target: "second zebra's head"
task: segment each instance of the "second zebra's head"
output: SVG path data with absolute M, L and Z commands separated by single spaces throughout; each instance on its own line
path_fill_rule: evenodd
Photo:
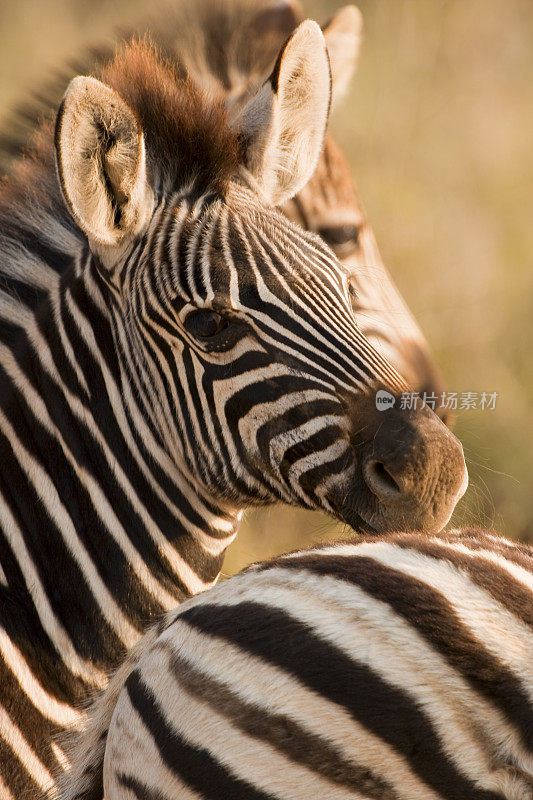
M 88 244 L 82 279 L 103 294 L 121 382 L 136 399 L 144 420 L 167 453 L 215 496 L 240 505 L 279 501 L 325 510 L 352 526 L 377 531 L 396 529 L 439 529 L 445 525 L 466 486 L 467 476 L 461 445 L 428 408 L 377 410 L 374 396 L 378 387 L 397 397 L 407 385 L 361 334 L 351 306 L 348 272 L 318 237 L 298 229 L 273 208 L 301 189 L 314 171 L 322 148 L 330 103 L 330 69 L 323 34 L 313 21 L 303 22 L 283 47 L 271 77 L 245 105 L 237 120 L 228 121 L 222 102 L 199 92 L 143 43 L 132 43 L 107 66 L 99 77 L 76 77 L 67 90 L 56 124 L 57 163 L 64 197 Z

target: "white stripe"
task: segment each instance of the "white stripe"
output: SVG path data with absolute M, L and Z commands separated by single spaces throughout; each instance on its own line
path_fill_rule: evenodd
M 313 792 L 330 800 L 353 800 L 354 795 L 352 791 L 332 783 L 304 765 L 294 762 L 266 741 L 248 735 L 227 718 L 218 712 L 216 708 L 200 700 L 179 683 L 172 694 L 173 703 L 172 715 L 166 719 L 185 741 L 196 747 L 206 748 L 211 756 L 227 768 L 235 778 L 246 781 L 254 787 L 268 792 L 269 796 L 294 800 L 309 800 L 309 787 L 313 785 Z M 161 667 L 158 662 L 156 669 L 150 670 L 148 666 L 143 671 L 143 678 L 154 691 L 158 685 Z M 241 660 L 240 669 L 245 667 Z
M 73 726 L 79 724 L 83 715 L 68 705 L 57 700 L 44 689 L 37 678 L 32 672 L 20 650 L 14 645 L 4 629 L 0 628 L 0 654 L 18 682 L 20 687 L 37 710 L 47 719 L 53 723 L 62 727 Z
M 255 274 L 260 295 L 265 300 L 276 305 L 295 320 L 340 359 L 335 365 L 349 378 L 348 382 L 338 381 L 347 388 L 353 390 L 355 380 L 353 366 L 350 362 L 350 356 L 343 353 L 330 341 L 319 332 L 326 319 L 331 327 L 338 327 L 340 321 L 343 329 L 339 334 L 342 341 L 351 343 L 357 355 L 366 365 L 375 380 L 380 377 L 391 382 L 391 386 L 401 389 L 406 387 L 405 382 L 392 366 L 374 349 L 357 328 L 353 317 L 353 325 L 348 328 L 345 323 L 349 321 L 348 307 L 342 309 L 343 314 L 338 315 L 338 299 L 323 287 L 331 297 L 332 303 L 329 308 L 321 307 L 319 316 L 314 312 L 315 298 L 309 296 L 305 311 L 317 324 L 312 325 L 286 305 L 271 293 L 255 263 L 250 246 L 247 247 L 247 256 Z M 270 267 L 271 271 L 281 285 L 293 299 L 295 304 L 301 306 L 302 302 L 294 292 L 294 288 L 289 286 L 264 249 L 256 231 L 249 226 L 248 233 L 253 238 L 255 246 L 261 251 L 263 258 Z M 285 266 L 287 274 L 294 274 L 286 259 L 285 255 L 275 243 L 269 240 L 269 244 Z M 293 340 L 300 344 L 308 351 L 320 353 L 317 348 L 293 336 Z M 261 314 L 264 322 L 275 328 L 273 321 L 266 314 Z M 358 373 L 363 386 L 368 385 L 368 376 Z M 292 245 L 291 258 L 295 257 L 298 251 Z M 303 281 L 299 291 L 305 294 Z M 331 269 L 338 269 L 338 265 L 331 265 Z M 255 315 L 260 316 L 259 312 L 254 310 Z M 314 264 L 315 271 L 319 268 Z M 239 220 L 236 227 L 240 227 Z
M 12 721 L 4 707 L 0 705 L 0 737 L 5 741 L 24 768 L 41 790 L 45 792 L 49 790 L 55 784 L 52 776 L 42 763 L 21 732 Z
M 406 760 L 383 740 L 367 729 L 346 710 L 305 686 L 295 677 L 226 641 L 200 633 L 180 620 L 160 641 L 169 644 L 177 655 L 214 680 L 220 682 L 246 702 L 257 707 L 259 713 L 286 715 L 293 719 L 309 733 L 319 737 L 335 747 L 346 760 L 356 765 L 365 766 L 383 780 L 405 786 L 410 790 L 405 800 L 442 800 L 410 768 Z M 192 732 L 194 741 L 232 763 L 231 748 L 239 742 L 233 760 L 233 768 L 238 771 L 242 753 L 253 753 L 250 772 L 243 776 L 254 784 L 254 768 L 264 762 L 267 771 L 260 784 L 272 791 L 272 775 L 282 775 L 282 787 L 288 777 L 285 768 L 287 760 L 282 756 L 277 765 L 271 755 L 280 755 L 267 745 L 254 751 L 253 741 L 217 713 L 215 708 L 206 704 L 202 710 L 197 699 L 191 698 L 167 666 L 168 653 L 157 651 L 141 665 L 142 676 L 153 688 L 163 706 L 166 719 L 188 739 Z M 309 799 L 309 786 L 315 787 L 316 773 L 309 774 L 306 768 L 294 765 L 304 798 Z M 223 732 L 216 744 L 210 732 L 220 725 Z M 324 797 L 330 798 L 331 785 L 322 777 Z M 198 721 L 203 718 L 203 726 L 198 729 Z M 171 684 L 177 680 L 177 687 Z
M 429 557 L 420 552 L 406 549 L 387 542 L 369 542 L 355 545 L 340 545 L 334 548 L 326 548 L 320 552 L 327 554 L 369 557 L 384 565 L 416 578 L 442 594 L 451 605 L 463 625 L 500 661 L 512 669 L 533 703 L 533 633 L 530 628 L 475 583 L 464 573 L 448 562 L 444 551 L 442 559 Z M 434 539 L 435 544 L 440 544 L 440 540 Z
M 136 642 L 140 634 L 131 623 L 115 600 L 102 578 L 83 543 L 77 534 L 74 524 L 58 494 L 57 489 L 46 472 L 32 456 L 18 438 L 15 431 L 0 409 L 0 425 L 10 442 L 14 454 L 22 470 L 26 474 L 29 484 L 33 486 L 47 513 L 56 526 L 71 557 L 77 563 L 102 614 L 123 644 L 128 648 Z
M 56 742 L 51 742 L 51 748 L 58 762 L 63 770 L 66 771 L 71 768 L 71 764 L 68 758 L 63 750 L 59 746 Z
M 1 800 L 16 800 L 13 794 L 12 794 L 3 780 L 0 773 L 0 796 Z
M 292 485 L 296 485 L 303 473 L 318 466 L 326 465 L 330 462 L 334 461 L 344 454 L 350 445 L 345 439 L 338 439 L 324 449 L 308 454 L 294 462 L 291 466 L 288 472 L 288 479 Z
M 176 612 L 178 628 L 182 623 L 179 616 L 190 607 L 206 603 L 232 607 L 246 601 L 257 602 L 280 609 L 304 623 L 326 641 L 330 641 L 353 661 L 365 664 L 390 684 L 410 694 L 431 719 L 449 756 L 460 771 L 491 789 L 497 776 L 496 768 L 491 763 L 492 754 L 486 750 L 484 736 L 492 742 L 495 750 L 506 754 L 533 774 L 533 755 L 524 749 L 520 735 L 502 712 L 479 695 L 418 632 L 385 602 L 375 599 L 356 586 L 329 576 L 319 576 L 278 566 L 258 573 L 251 572 L 232 578 L 232 582 L 220 584 L 207 595 L 189 599 Z M 175 625 L 162 634 L 161 640 L 174 643 Z M 336 551 L 344 549 L 344 544 L 329 549 Z M 469 601 L 469 593 L 464 589 L 465 603 Z M 485 625 L 490 626 L 490 616 L 485 618 Z M 240 672 L 233 669 L 233 676 L 238 675 L 241 682 Z M 264 693 L 264 686 L 269 684 L 259 683 L 260 689 Z M 483 734 L 478 736 L 477 725 Z
M 108 534 L 122 551 L 127 562 L 131 567 L 146 590 L 166 609 L 172 608 L 176 603 L 176 596 L 169 593 L 154 577 L 129 538 L 99 484 L 85 468 L 81 467 L 64 440 L 59 429 L 53 424 L 44 401 L 31 384 L 27 382 L 14 362 L 6 360 L 5 367 L 21 390 L 35 416 L 58 443 L 81 485 L 85 488 L 92 502 L 95 512 L 100 519 Z M 108 463 L 126 496 L 137 511 L 147 529 L 148 534 L 153 531 L 158 532 L 160 541 L 164 539 L 159 530 L 139 500 L 131 485 L 111 454 L 105 441 L 89 415 L 85 413 L 82 422 L 94 424 L 87 426 L 94 429 L 90 431 L 101 446 Z M 165 546 L 166 540 L 157 542 L 163 552 L 171 548 Z M 73 398 L 69 391 L 65 391 L 73 405 L 79 406 L 78 400 L 72 402 Z M 43 347 L 40 353 L 48 351 Z
M 59 301 L 60 294 L 55 292 L 52 296 L 52 306 L 56 325 L 65 355 L 70 365 L 73 370 L 80 385 L 87 394 L 91 394 L 84 374 L 75 355 L 71 342 L 66 333 L 61 312 L 61 307 Z M 77 325 L 75 310 L 72 305 L 72 297 L 70 291 L 65 291 L 62 295 L 64 299 L 64 303 L 70 315 L 71 323 L 74 327 Z
M 204 589 L 210 584 L 201 580 L 181 555 L 161 532 L 142 503 L 109 447 L 93 418 L 77 397 L 70 392 L 62 383 L 61 388 L 71 410 L 83 427 L 86 427 L 101 449 L 121 488 L 143 520 L 148 533 L 190 593 L 195 593 Z M 115 415 L 125 441 L 143 474 L 157 494 L 171 512 L 193 536 L 197 530 L 177 507 L 171 503 L 146 466 L 131 435 L 123 410 L 124 400 L 102 361 L 101 365 Z M 15 371 L 14 379 L 24 390 L 35 414 L 58 439 L 59 433 L 48 417 L 48 413 L 40 398 L 26 381 L 14 363 L 8 359 L 6 365 Z M 34 346 L 43 366 L 53 380 L 57 380 L 57 375 L 46 343 L 34 327 L 31 338 L 35 340 Z M 206 523 L 221 532 L 234 534 L 236 522 L 222 518 L 216 520 L 211 513 L 206 513 Z M 129 539 L 119 524 L 109 523 L 108 530 L 112 533 L 120 530 L 122 534 L 122 549 L 131 551 L 128 561 L 133 564 L 142 562 L 128 543 Z M 200 513 L 198 495 L 194 496 L 182 480 L 178 488 Z M 158 599 L 168 608 L 175 606 L 176 599 L 160 587 Z M 61 439 L 63 449 L 82 481 L 82 472 L 78 467 L 76 460 L 72 457 Z M 160 467 L 170 476 L 170 468 L 176 474 L 176 465 L 169 461 Z M 143 427 L 142 415 L 136 414 L 138 426 Z M 84 480 L 95 486 L 94 481 L 84 472 Z M 151 452 L 156 456 L 158 449 L 153 441 Z M 125 381 L 125 394 L 128 398 L 129 386 Z M 147 427 L 142 432 L 146 441 Z M 156 580 L 148 574 L 148 582 Z
M 475 566 L 475 557 L 479 556 L 493 563 L 510 574 L 510 576 L 529 590 L 533 592 L 533 573 L 525 569 L 518 564 L 506 558 L 504 553 L 482 549 L 470 550 L 467 545 L 460 542 L 439 541 L 439 545 L 445 549 L 454 550 L 474 557 L 473 566 Z
M 80 677 L 96 687 L 103 688 L 107 682 L 107 674 L 99 670 L 91 663 L 79 657 L 68 634 L 55 615 L 29 552 L 28 551 L 22 534 L 6 503 L 0 502 L 0 529 L 6 532 L 7 539 L 22 572 L 26 587 L 32 598 L 42 626 L 67 668 L 75 675 Z
M 162 797 L 170 799 L 175 798 L 181 800 L 205 800 L 204 796 L 196 793 L 179 778 L 174 771 L 168 769 L 140 716 L 130 703 L 127 693 L 123 692 L 118 701 L 116 713 L 124 722 L 124 734 L 117 737 L 110 737 L 107 744 L 103 772 L 104 797 L 125 800 L 131 795 L 119 778 L 135 777 L 143 785 L 153 790 L 155 797 L 159 791 Z M 78 787 L 74 781 L 72 787 L 73 793 Z M 73 797 L 78 798 L 83 795 L 76 792 Z M 80 779 L 79 790 L 84 786 Z M 66 800 L 72 797 L 69 792 Z M 135 735 L 131 738 L 133 731 Z

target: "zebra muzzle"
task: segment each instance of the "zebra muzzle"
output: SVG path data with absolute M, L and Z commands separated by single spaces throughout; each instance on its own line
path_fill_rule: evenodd
M 440 531 L 448 522 L 456 505 L 467 489 L 468 475 L 461 443 L 427 406 L 411 410 L 399 408 L 397 403 L 386 410 L 366 414 L 362 432 L 354 437 L 353 443 L 356 459 L 356 484 L 362 488 L 356 495 L 352 510 L 361 520 L 358 524 L 378 532 L 399 530 Z

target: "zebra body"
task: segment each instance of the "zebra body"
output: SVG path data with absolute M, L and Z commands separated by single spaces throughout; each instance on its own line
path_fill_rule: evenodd
M 303 186 L 314 170 L 322 148 L 330 101 L 330 73 L 324 38 L 316 23 L 301 24 L 281 50 L 271 77 L 232 117 L 218 99 L 203 94 L 145 43 L 130 43 L 95 76 L 79 76 L 69 84 L 54 131 L 46 125 L 37 133 L 32 151 L 14 167 L 0 194 L 0 712 L 0 764 L 3 795 L 21 800 L 47 789 L 64 758 L 51 739 L 52 733 L 82 717 L 77 708 L 106 678 L 154 617 L 214 583 L 245 506 L 280 501 L 325 510 L 349 524 L 379 531 L 401 523 L 413 529 L 444 526 L 467 483 L 461 445 L 428 409 L 377 413 L 370 392 L 378 384 L 396 393 L 406 387 L 401 377 L 361 334 L 352 311 L 347 271 L 318 236 L 300 230 L 275 209 Z
M 183 604 L 146 635 L 90 711 L 88 727 L 72 748 L 73 771 L 66 778 L 61 800 L 146 800 L 306 798 L 312 790 L 328 800 L 531 800 L 533 790 L 533 550 L 486 532 L 465 530 L 437 536 L 401 534 L 338 543 L 291 554 L 255 566 Z

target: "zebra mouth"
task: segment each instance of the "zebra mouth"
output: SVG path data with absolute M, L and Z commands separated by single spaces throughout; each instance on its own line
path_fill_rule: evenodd
M 360 511 L 353 507 L 346 506 L 336 511 L 336 515 L 338 519 L 348 526 L 355 532 L 378 535 L 381 531 L 375 527 L 364 517 Z

